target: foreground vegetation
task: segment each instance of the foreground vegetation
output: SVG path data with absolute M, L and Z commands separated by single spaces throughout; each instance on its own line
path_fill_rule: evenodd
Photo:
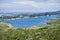
M 8 31 L 6 31 L 2 29 L 6 29 L 6 25 L 5 24 L 1 24 L 0 22 L 0 40 L 60 40 L 60 19 L 52 20 L 54 19 L 50 20 L 46 23 L 50 24 L 48 26 L 40 27 L 36 27 L 24 29 L 19 28 L 15 29 L 13 28 L 6 30 Z M 36 30 L 36 28 L 37 28 L 37 29 Z

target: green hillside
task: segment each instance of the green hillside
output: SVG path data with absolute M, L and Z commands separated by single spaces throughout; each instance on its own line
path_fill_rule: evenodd
M 14 29 L 9 29 L 6 31 L 0 31 L 0 40 L 60 40 L 60 19 L 55 19 L 53 20 L 54 19 L 48 20 L 47 24 L 48 22 L 49 25 L 48 26 L 40 27 L 35 27 L 24 29 L 18 28 L 16 29 L 12 28 Z M 3 27 L 1 28 L 0 29 L 7 29 L 8 27 L 4 24 L 3 26 L 0 22 L 0 27 Z M 37 29 L 36 30 L 36 28 L 37 28 Z

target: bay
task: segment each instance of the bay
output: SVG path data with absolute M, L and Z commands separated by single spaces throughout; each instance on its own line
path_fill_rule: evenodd
M 35 18 L 21 18 L 13 20 L 4 20 L 5 23 L 12 24 L 13 28 L 29 28 L 35 26 L 46 26 L 47 24 L 48 19 L 58 19 L 56 18 L 60 17 L 60 15 L 53 15 L 49 16 L 42 16 Z

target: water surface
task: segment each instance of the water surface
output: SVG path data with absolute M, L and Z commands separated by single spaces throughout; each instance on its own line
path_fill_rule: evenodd
M 57 19 L 57 17 L 60 17 L 60 15 L 53 15 L 51 16 L 41 16 L 37 18 L 21 18 L 23 19 L 19 18 L 21 19 L 9 20 L 4 20 L 4 22 L 8 23 L 13 25 L 14 28 L 29 28 L 33 26 L 46 26 L 47 24 L 46 23 L 48 19 Z

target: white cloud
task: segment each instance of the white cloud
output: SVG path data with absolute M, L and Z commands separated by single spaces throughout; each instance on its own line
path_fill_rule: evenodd
M 13 3 L 21 5 L 21 4 L 24 5 L 28 5 L 39 8 L 46 8 L 44 7 L 48 8 L 46 7 L 52 7 L 57 6 L 58 7 L 59 6 L 60 8 L 60 4 L 58 3 L 54 3 L 46 2 L 42 2 L 38 3 L 40 2 L 30 1 L 23 1 L 21 2 L 13 2 Z
M 20 2 L 13 2 L 13 3 L 21 5 L 22 4 L 23 5 L 27 5 L 34 6 L 34 7 L 38 5 L 36 4 L 40 4 L 33 1 L 22 1 Z
M 12 6 L 12 4 L 6 3 L 2 3 L 1 5 L 0 3 L 0 8 L 11 8 Z
M 48 2 L 55 3 L 60 3 L 60 0 L 48 0 Z
M 53 1 L 55 0 L 49 0 L 46 2 L 42 2 L 30 1 L 15 1 L 14 3 L 14 1 L 10 3 L 4 3 L 0 4 L 0 8 L 6 8 L 10 9 L 13 8 L 14 9 L 15 8 L 19 10 L 22 10 L 20 9 L 22 5 L 24 5 L 23 8 L 27 8 L 31 9 L 29 6 L 32 6 L 32 8 L 35 7 L 33 8 L 37 9 L 41 11 L 42 10 L 43 11 L 56 10 L 60 10 L 60 2 L 59 4 L 60 1 L 58 0 Z M 24 7 L 25 6 L 27 7 Z M 33 10 L 34 9 L 32 9 L 32 10 Z

